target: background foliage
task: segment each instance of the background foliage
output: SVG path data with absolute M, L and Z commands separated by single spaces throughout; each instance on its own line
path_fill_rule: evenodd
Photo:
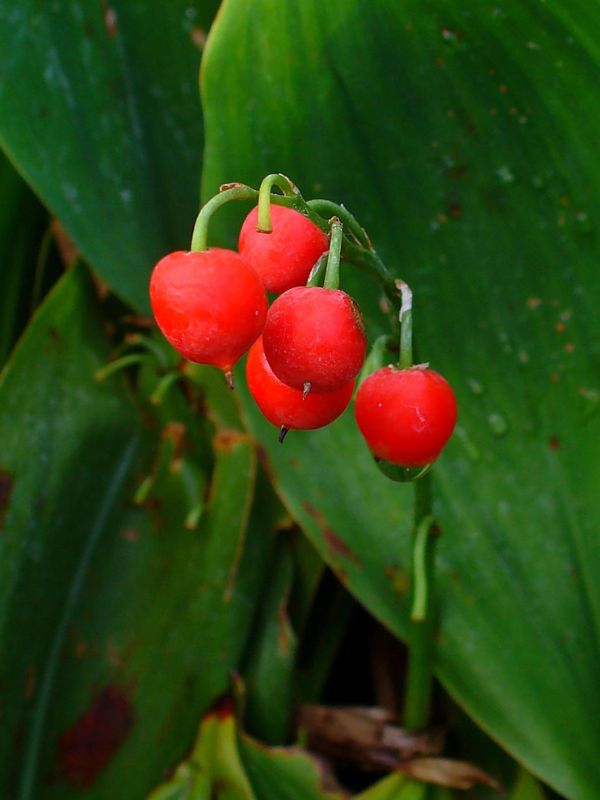
M 230 671 L 242 671 L 247 689 L 246 727 L 266 742 L 282 744 L 297 692 L 314 701 L 324 679 L 301 676 L 299 654 L 310 638 L 327 565 L 362 607 L 400 638 L 406 633 L 406 574 L 414 489 L 387 485 L 364 450 L 350 412 L 327 430 L 289 436 L 284 448 L 253 406 L 238 372 L 240 409 L 209 370 L 191 368 L 157 406 L 148 399 L 176 362 L 156 338 L 139 372 L 97 380 L 97 370 L 146 333 L 147 279 L 154 261 L 167 250 L 186 247 L 197 208 L 200 167 L 204 200 L 228 180 L 256 183 L 269 171 L 289 173 L 306 194 L 345 203 L 365 226 L 386 263 L 413 286 L 418 356 L 447 376 L 459 396 L 460 426 L 434 472 L 435 512 L 441 528 L 438 674 L 446 690 L 505 751 L 567 798 L 598 797 L 600 568 L 595 540 L 598 516 L 599 355 L 597 249 L 598 180 L 596 95 L 600 7 L 595 1 L 474 3 L 332 0 L 328 3 L 225 0 L 210 35 L 202 67 L 203 123 L 196 83 L 200 52 L 217 4 L 201 2 L 91 4 L 62 0 L 47 5 L 0 1 L 0 143 L 9 160 L 0 164 L 1 339 L 0 456 L 0 676 L 5 695 L 0 741 L 2 793 L 19 798 L 89 796 L 145 797 L 191 746 L 200 716 L 230 685 Z M 232 797 L 277 797 L 280 761 L 241 738 L 240 755 L 207 781 L 233 781 Z M 370 279 L 346 266 L 342 284 L 360 301 L 373 336 L 386 327 L 378 288 Z M 215 243 L 233 245 L 246 207 L 216 217 L 210 232 Z M 95 277 L 79 264 L 57 281 L 65 239 L 49 218 L 57 216 Z M 340 640 L 353 603 L 345 593 L 345 610 L 326 622 L 334 644 Z M 456 732 L 470 759 L 485 761 L 488 744 Z M 327 675 L 333 655 L 315 643 L 314 672 Z M 426 790 L 387 782 L 372 799 Z M 189 765 L 179 797 L 203 797 Z M 514 796 L 536 798 L 542 790 L 532 779 L 521 778 Z M 51 284 L 58 281 L 14 348 L 14 343 Z M 209 738 L 232 743 L 208 717 Z

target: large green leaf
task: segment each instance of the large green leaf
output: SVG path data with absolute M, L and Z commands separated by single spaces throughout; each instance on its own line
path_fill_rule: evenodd
M 217 427 L 212 457 L 203 420 L 174 388 L 158 410 L 143 412 L 144 426 L 120 379 L 97 382 L 96 373 L 106 360 L 106 348 L 94 296 L 83 269 L 68 274 L 41 309 L 11 359 L 0 384 L 0 433 L 3 445 L 0 467 L 0 589 L 0 674 L 5 693 L 0 741 L 0 795 L 27 800 L 34 798 L 105 797 L 114 795 L 117 786 L 126 798 L 142 798 L 188 747 L 199 717 L 217 696 L 229 690 L 232 670 L 238 669 L 271 558 L 270 522 L 280 513 L 280 504 L 264 491 L 257 492 L 258 508 L 251 509 L 257 460 L 254 444 L 230 422 L 226 432 Z M 206 504 L 198 524 L 190 528 L 190 491 Z M 150 473 L 153 485 L 142 506 L 131 501 Z M 148 371 L 141 378 L 142 390 L 153 378 Z
M 600 47 L 590 34 L 600 23 L 598 2 L 458 4 L 446 0 L 294 2 L 227 0 L 206 51 L 203 90 L 207 144 L 203 191 L 207 198 L 224 180 L 257 183 L 266 172 L 284 171 L 306 191 L 346 203 L 365 224 L 385 261 L 414 287 L 418 356 L 446 375 L 457 390 L 460 412 L 459 429 L 435 471 L 435 510 L 444 534 L 439 546 L 441 621 L 438 672 L 450 691 L 499 742 L 569 798 L 599 796 L 600 693 L 598 689 L 600 605 L 598 529 L 599 360 L 597 211 L 600 166 L 596 156 L 599 122 L 596 100 Z M 350 415 L 323 432 L 290 435 L 282 449 L 245 394 L 248 421 L 266 448 L 281 495 L 327 559 L 363 603 L 398 634 L 404 633 L 402 595 L 412 489 L 388 484 L 368 459 Z M 370 331 L 380 330 L 379 291 L 362 275 L 342 279 L 365 307 Z M 234 241 L 235 232 L 214 222 L 214 239 Z
M 99 387 L 93 377 L 105 348 L 94 307 L 94 299 L 83 270 L 77 270 L 63 280 L 35 319 L 4 372 L 0 384 L 1 492 L 0 585 L 1 671 L 5 697 L 0 738 L 2 795 L 16 796 L 15 783 L 20 773 L 17 753 L 22 753 L 24 775 L 36 759 L 43 739 L 52 689 L 61 667 L 60 658 L 72 614 L 88 575 L 90 562 L 108 524 L 116 499 L 121 495 L 139 441 L 133 411 L 113 385 Z
M 0 3 L 0 142 L 41 198 L 63 222 L 85 256 L 122 297 L 142 309 L 148 308 L 147 278 L 152 265 L 166 251 L 187 246 L 197 202 L 198 186 L 193 176 L 199 174 L 202 141 L 201 118 L 196 90 L 197 70 L 203 38 L 218 4 L 217 0 L 177 0 L 168 3 L 133 0 L 90 3 L 79 0 L 65 0 L 41 5 L 33 0 Z

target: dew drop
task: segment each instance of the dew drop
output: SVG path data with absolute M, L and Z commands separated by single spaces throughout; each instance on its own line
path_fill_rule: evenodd
M 511 169 L 508 165 L 501 165 L 496 172 L 497 176 L 502 184 L 510 184 L 515 182 L 515 177 Z
M 593 227 L 589 217 L 588 213 L 583 211 L 579 211 L 575 213 L 575 217 L 577 224 L 577 231 L 581 234 L 588 234 L 592 232 Z
M 499 437 L 505 435 L 508 431 L 508 424 L 503 416 L 496 412 L 492 412 L 488 417 L 488 423 L 491 430 L 494 435 Z
M 484 387 L 482 385 L 477 379 L 473 378 L 467 378 L 467 385 L 474 395 L 478 396 L 482 395 L 484 391 Z

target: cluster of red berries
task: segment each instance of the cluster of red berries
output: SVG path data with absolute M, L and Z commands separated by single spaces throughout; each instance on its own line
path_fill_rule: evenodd
M 164 336 L 180 354 L 191 361 L 216 366 L 223 370 L 232 386 L 232 367 L 249 349 L 246 372 L 249 390 L 266 419 L 280 428 L 280 442 L 289 429 L 315 429 L 333 422 L 345 409 L 351 400 L 357 376 L 365 359 L 367 341 L 359 308 L 353 299 L 340 289 L 306 284 L 313 267 L 330 249 L 329 237 L 307 217 L 291 208 L 273 204 L 270 209 L 272 232 L 266 234 L 258 229 L 258 208 L 253 209 L 244 221 L 239 237 L 238 252 L 217 248 L 168 254 L 155 266 L 149 286 L 153 313 Z M 374 457 L 404 468 L 421 467 L 433 462 L 452 433 L 456 418 L 456 405 L 450 385 L 437 373 L 420 368 L 399 369 L 391 366 L 376 371 L 361 384 L 356 397 L 356 421 Z M 279 293 L 269 308 L 265 292 Z

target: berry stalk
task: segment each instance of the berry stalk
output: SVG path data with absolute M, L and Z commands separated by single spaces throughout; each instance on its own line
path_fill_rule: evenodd
M 408 641 L 409 654 L 406 677 L 403 716 L 403 725 L 407 730 L 416 731 L 426 728 L 429 722 L 434 673 L 435 631 L 435 616 L 432 595 L 433 590 L 435 545 L 437 538 L 437 533 L 431 513 L 431 481 L 429 474 L 415 484 L 415 525 L 413 537 L 412 578 L 412 605 Z
M 367 233 L 356 219 L 343 205 L 339 205 L 329 200 L 319 198 L 307 201 L 308 208 L 325 218 L 337 217 L 351 234 L 359 245 L 369 250 L 373 248 Z
M 272 189 L 275 185 L 280 188 L 284 197 L 297 197 L 301 199 L 300 193 L 297 187 L 284 174 L 276 173 L 265 177 L 261 183 L 258 195 L 258 218 L 256 230 L 263 233 L 272 233 L 272 228 L 270 210 L 272 199 Z
M 229 202 L 237 200 L 246 201 L 256 201 L 259 196 L 259 191 L 249 186 L 242 184 L 225 184 L 217 195 L 210 199 L 201 209 L 197 217 L 193 230 L 190 251 L 202 251 L 208 249 L 208 225 L 213 213 L 219 208 Z M 271 194 L 269 200 L 273 203 L 301 210 L 305 204 L 301 197 L 276 194 Z
M 343 236 L 343 225 L 337 217 L 331 219 L 331 235 L 325 275 L 323 286 L 327 289 L 339 289 L 340 269 L 341 251 Z

